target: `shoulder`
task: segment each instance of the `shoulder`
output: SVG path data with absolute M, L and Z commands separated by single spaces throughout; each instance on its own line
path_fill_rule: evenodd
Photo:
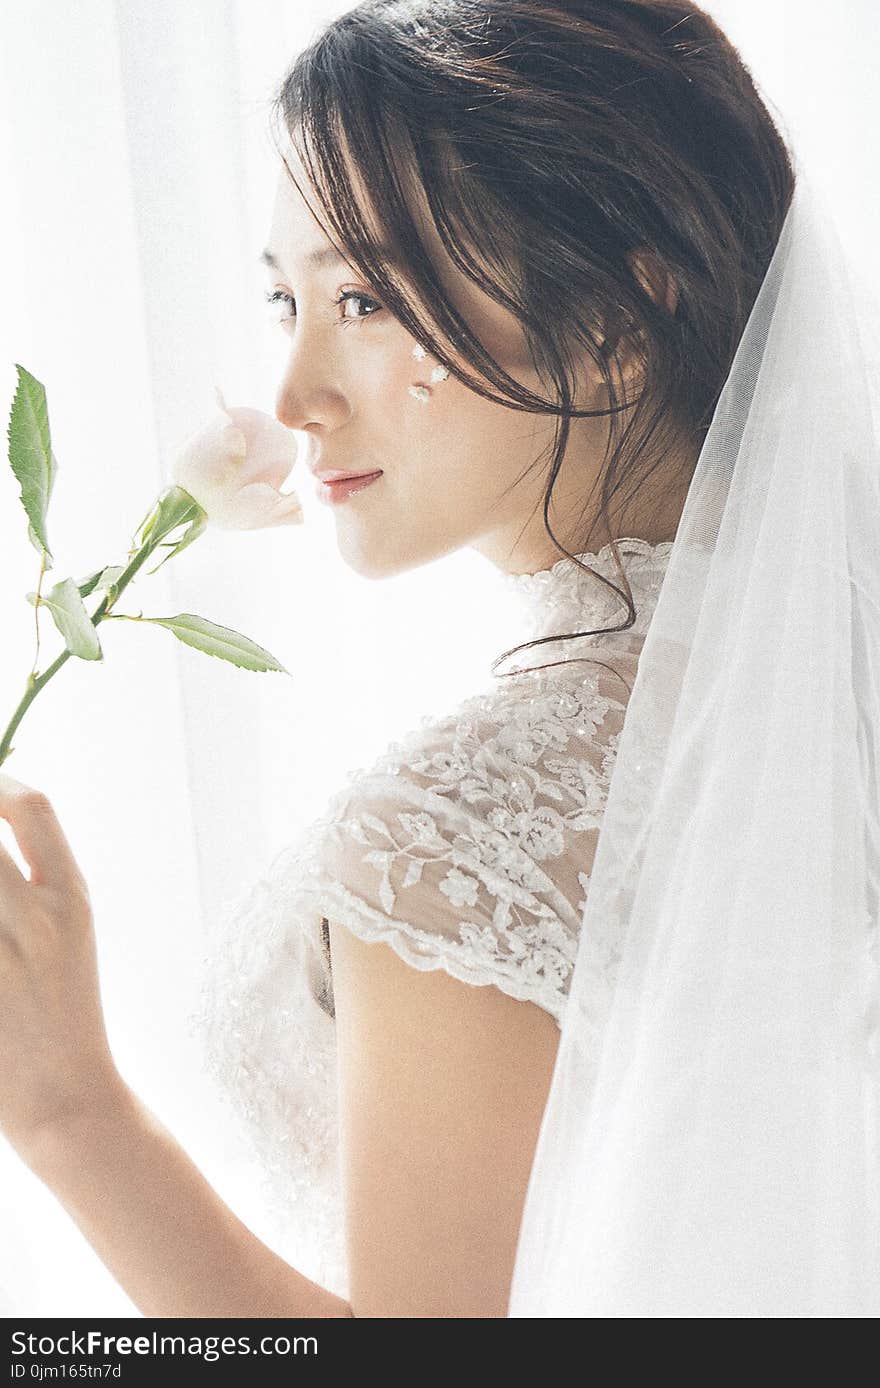
M 467 983 L 492 983 L 513 998 L 536 1001 L 559 1020 L 575 957 L 582 910 L 628 690 L 619 676 L 583 663 L 546 676 L 516 677 L 464 701 L 446 715 L 426 718 L 367 768 L 352 775 L 336 803 L 316 861 L 327 919 L 368 941 L 385 940 L 405 962 L 421 970 L 440 969 Z
M 518 679 L 466 702 L 443 719 L 429 719 L 386 752 L 365 775 L 353 778 L 334 840 L 337 890 L 328 928 L 336 1002 L 341 1166 L 345 1195 L 351 1302 L 357 1316 L 506 1317 L 524 1200 L 559 1043 L 559 1024 L 575 958 L 584 897 L 627 691 L 618 678 L 582 669 L 551 678 Z
M 629 693 L 627 680 L 605 666 L 577 665 L 500 682 L 460 703 L 446 714 L 427 716 L 401 739 L 394 742 L 369 766 L 351 775 L 343 799 L 355 818 L 371 805 L 380 806 L 386 796 L 393 805 L 396 789 L 404 799 L 413 788 L 420 793 L 420 802 L 439 810 L 445 804 L 471 808 L 495 830 L 512 829 L 514 808 L 525 811 L 543 795 L 555 804 L 572 827 L 578 827 L 584 817 L 575 812 L 591 770 L 601 775 L 614 755 Z M 526 827 L 521 816 L 516 827 Z

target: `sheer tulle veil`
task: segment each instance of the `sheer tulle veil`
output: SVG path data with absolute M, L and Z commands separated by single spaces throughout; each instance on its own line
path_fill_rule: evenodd
M 880 888 L 880 310 L 841 244 L 828 198 L 800 169 L 794 199 L 701 452 L 642 655 L 620 742 L 585 907 L 577 961 L 524 1210 L 509 1310 L 512 1317 L 831 1317 L 880 1315 L 880 965 L 877 940 Z

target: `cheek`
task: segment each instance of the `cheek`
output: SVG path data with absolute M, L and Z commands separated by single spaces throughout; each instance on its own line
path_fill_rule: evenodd
M 434 358 L 414 359 L 411 354 L 414 343 L 408 338 L 408 343 L 376 354 L 372 359 L 358 362 L 353 371 L 354 390 L 364 412 L 380 435 L 417 433 L 442 404 L 443 388 L 456 384 L 450 379 L 436 383 L 431 381 L 432 370 L 437 364 Z M 410 391 L 426 391 L 425 400 L 418 400 Z
M 396 462 L 397 482 L 405 493 L 410 480 L 421 488 L 433 477 L 449 496 L 450 485 L 463 498 L 477 486 L 496 494 L 553 438 L 553 416 L 531 414 L 487 400 L 453 377 L 437 378 L 439 363 L 432 355 L 412 355 L 417 344 L 408 338 L 379 356 L 372 370 L 365 364 L 360 384 L 369 390 L 368 407 L 377 435 L 383 438 Z M 498 363 L 526 388 L 543 395 L 540 385 L 508 345 L 505 354 L 497 343 L 487 342 L 487 349 L 497 354 Z
M 539 471 L 523 476 L 550 437 L 535 432 L 545 427 L 545 420 L 482 399 L 451 378 L 437 387 L 426 405 L 412 401 L 414 419 L 407 435 L 406 456 L 400 456 L 400 496 L 413 514 L 432 512 L 436 522 L 450 531 L 469 530 L 491 513 L 504 517 L 530 501 Z

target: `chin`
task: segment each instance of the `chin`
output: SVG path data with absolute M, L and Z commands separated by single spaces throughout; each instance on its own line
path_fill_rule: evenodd
M 340 555 L 346 566 L 361 577 L 370 580 L 389 578 L 418 566 L 419 561 L 411 562 L 389 549 L 384 550 L 380 547 L 353 543 L 346 537 L 338 536 L 337 542 Z
M 423 566 L 447 552 L 449 547 L 426 547 L 423 552 L 416 546 L 394 546 L 387 544 L 364 542 L 368 537 L 345 533 L 340 529 L 337 533 L 337 544 L 340 555 L 346 566 L 363 578 L 373 580 L 391 578 Z

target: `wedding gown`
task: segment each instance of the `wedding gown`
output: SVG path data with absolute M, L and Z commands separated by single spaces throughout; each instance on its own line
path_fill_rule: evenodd
M 337 1136 L 334 1001 L 327 921 L 346 927 L 365 940 L 386 942 L 407 963 L 420 971 L 441 968 L 468 985 L 491 985 L 547 1010 L 561 1028 L 592 864 L 619 736 L 647 628 L 656 605 L 672 544 L 622 538 L 617 545 L 633 594 L 638 619 L 629 631 L 522 650 L 513 660 L 523 666 L 564 659 L 568 663 L 499 679 L 488 672 L 485 684 L 446 716 L 429 716 L 369 766 L 352 772 L 312 824 L 274 858 L 261 878 L 227 906 L 212 934 L 189 1027 L 201 1046 L 205 1064 L 256 1158 L 274 1227 L 298 1270 L 342 1297 L 348 1296 Z M 621 598 L 566 558 L 532 575 L 503 575 L 500 581 L 524 618 L 521 639 L 618 624 L 627 613 Z M 610 546 L 579 558 L 621 587 Z M 603 988 L 602 958 L 613 958 L 614 940 L 601 941 L 594 987 Z

